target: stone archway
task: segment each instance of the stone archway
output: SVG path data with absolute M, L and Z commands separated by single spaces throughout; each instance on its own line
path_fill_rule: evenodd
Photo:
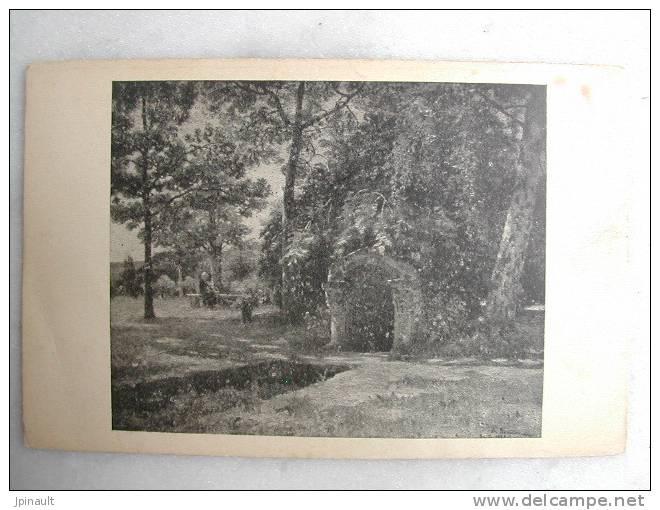
M 381 274 L 385 275 L 387 285 L 390 287 L 394 310 L 392 351 L 404 351 L 417 334 L 421 319 L 422 306 L 422 296 L 419 282 L 416 272 L 413 267 L 408 264 L 383 255 L 366 250 L 361 250 L 350 255 L 339 264 L 335 264 L 331 267 L 325 288 L 326 298 L 331 318 L 331 345 L 338 347 L 345 347 L 351 344 L 351 339 L 347 337 L 348 330 L 347 315 L 347 296 L 351 283 L 346 277 L 353 271 L 358 270 L 362 267 L 374 266 L 378 268 Z

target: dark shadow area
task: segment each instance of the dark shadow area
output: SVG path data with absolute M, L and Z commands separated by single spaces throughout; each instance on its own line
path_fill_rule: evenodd
M 250 365 L 214 371 L 201 371 L 192 373 L 185 376 L 163 378 L 134 384 L 113 385 L 112 390 L 112 408 L 113 430 L 146 430 L 132 424 L 137 417 L 147 419 L 154 413 L 162 413 L 176 406 L 176 399 L 181 396 L 188 398 L 193 395 L 199 398 L 224 389 L 247 392 L 253 397 L 261 399 L 269 399 L 276 395 L 296 390 L 320 381 L 324 381 L 350 368 L 342 365 L 329 365 L 273 360 Z M 225 410 L 241 404 L 244 399 L 237 398 L 223 400 L 222 406 Z M 165 426 L 174 424 L 161 423 Z
M 347 336 L 350 340 L 349 346 L 351 350 L 362 352 L 386 352 L 391 350 L 394 336 L 394 308 L 391 288 L 388 283 L 389 273 L 378 267 L 371 265 L 363 265 L 351 273 L 349 290 L 346 295 L 347 325 Z

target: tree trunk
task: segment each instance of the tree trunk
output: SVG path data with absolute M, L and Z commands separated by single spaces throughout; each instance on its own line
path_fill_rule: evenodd
M 143 270 L 144 274 L 144 319 L 150 319 L 155 318 L 153 303 L 153 292 L 152 283 L 153 279 L 152 266 L 152 220 L 150 206 L 150 188 L 148 182 L 148 150 L 142 150 L 142 193 L 144 216 L 144 266 Z M 147 120 L 147 107 L 144 95 L 142 98 L 142 117 L 143 129 L 146 134 L 148 129 Z
M 179 297 L 184 297 L 185 293 L 183 284 L 182 267 L 180 263 L 178 263 L 176 268 L 177 270 L 177 286 Z
M 210 263 L 211 281 L 218 291 L 222 291 L 222 257 L 223 243 L 216 244 L 216 240 L 209 240 L 210 256 Z M 217 225 L 218 221 L 217 216 L 217 209 L 213 207 L 208 210 L 209 223 L 216 236 L 218 230 Z
M 296 176 L 303 140 L 302 109 L 305 90 L 305 82 L 300 82 L 297 89 L 295 114 L 292 127 L 292 138 L 283 194 L 282 227 L 282 254 L 283 260 L 289 249 L 293 234 L 293 227 L 295 216 L 295 197 L 294 193 Z M 295 268 L 286 263 L 282 263 L 282 309 L 288 321 L 293 324 L 299 323 L 303 316 L 301 304 L 296 296 L 295 285 Z
M 544 143 L 545 123 L 545 87 L 535 86 L 528 101 L 521 134 L 520 149 L 517 165 L 517 181 L 511 200 L 501 238 L 497 257 L 491 279 L 492 286 L 487 307 L 488 317 L 495 322 L 513 319 L 516 315 L 521 291 L 520 280 L 524 265 L 524 259 L 532 224 L 537 188 L 545 167 L 545 147 Z
M 223 290 L 222 269 L 222 257 L 223 245 L 221 244 L 219 245 L 214 245 L 211 254 L 211 275 L 213 283 L 217 290 L 221 291 Z
M 152 261 L 152 229 L 150 212 L 146 212 L 145 217 L 144 242 L 144 298 L 144 319 L 151 319 L 155 318 L 155 315 L 153 303 L 153 291 L 152 284 L 153 280 Z

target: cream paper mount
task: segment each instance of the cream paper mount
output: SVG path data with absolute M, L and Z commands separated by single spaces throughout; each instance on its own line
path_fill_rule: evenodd
M 624 452 L 626 437 L 627 325 L 624 319 L 630 302 L 628 242 L 629 179 L 617 138 L 624 121 L 623 71 L 616 67 L 471 62 L 287 60 L 56 61 L 34 64 L 27 70 L 24 187 L 23 314 L 23 414 L 25 441 L 29 447 L 69 450 L 299 458 L 403 458 L 533 457 L 607 455 Z M 232 409 L 213 407 L 229 390 L 241 393 L 246 387 L 213 382 L 213 370 L 233 370 L 265 363 L 278 381 L 319 361 L 302 351 L 292 358 L 290 345 L 273 343 L 259 351 L 249 333 L 264 320 L 258 304 L 253 322 L 244 326 L 248 362 L 233 364 L 228 344 L 209 351 L 211 334 L 223 335 L 241 321 L 238 307 L 193 303 L 194 298 L 156 297 L 156 322 L 139 319 L 143 308 L 129 309 L 132 297 L 110 297 L 111 252 L 126 248 L 110 227 L 111 171 L 115 165 L 112 143 L 113 91 L 118 100 L 117 83 L 152 82 L 243 82 L 258 104 L 273 104 L 264 82 L 309 82 L 307 93 L 320 83 L 343 82 L 315 107 L 327 113 L 364 83 L 401 83 L 403 94 L 419 89 L 411 84 L 454 84 L 460 93 L 470 85 L 491 100 L 493 90 L 530 91 L 541 85 L 544 93 L 546 202 L 544 323 L 540 320 L 541 348 L 531 364 L 493 359 L 451 364 L 445 356 L 411 358 L 401 353 L 415 333 L 405 320 L 424 309 L 411 283 L 388 316 L 393 325 L 383 333 L 391 342 L 384 347 L 327 350 L 319 363 L 342 365 L 337 373 L 313 381 L 266 395 L 253 387 L 252 404 Z M 159 387 L 153 381 L 195 376 L 196 396 L 172 392 L 172 408 L 146 393 Z M 503 393 L 501 407 L 491 403 L 477 410 L 468 385 L 478 380 Z M 350 319 L 332 310 L 331 281 L 325 288 L 332 315 L 333 343 L 351 335 Z M 393 258 L 386 265 L 368 253 L 362 261 L 404 279 L 408 267 Z M 346 425 L 351 404 L 379 426 Z M 197 328 L 202 338 L 196 352 L 176 328 Z M 180 426 L 170 417 L 180 403 L 196 421 Z M 536 401 L 536 411 L 522 411 L 505 398 Z M 356 385 L 373 377 L 374 394 L 357 395 Z M 271 176 L 273 198 L 281 200 L 282 177 Z M 212 295 L 246 301 L 241 289 Z M 140 129 L 139 107 L 126 114 Z M 296 107 L 285 103 L 284 113 L 292 123 Z M 443 391 L 444 413 L 436 413 L 438 392 Z M 498 430 L 484 427 L 506 416 Z M 504 124 L 512 113 L 492 114 Z M 314 425 L 309 421 L 317 410 L 322 419 Z M 357 107 L 353 117 L 361 121 L 364 111 Z M 382 290 L 397 296 L 401 286 Z M 327 425 L 342 411 L 334 429 Z M 312 102 L 301 114 L 312 116 Z M 334 430 L 354 437 L 332 437 Z M 282 161 L 290 156 L 283 142 Z M 217 330 L 205 328 L 199 324 L 217 324 Z

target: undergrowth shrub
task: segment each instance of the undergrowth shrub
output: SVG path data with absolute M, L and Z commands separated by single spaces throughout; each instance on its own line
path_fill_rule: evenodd
M 330 341 L 330 319 L 329 314 L 326 310 L 321 310 L 314 315 L 307 313 L 304 316 L 302 324 L 291 329 L 290 335 L 288 339 L 289 346 L 297 352 L 304 353 L 317 353 L 325 349 L 325 347 Z
M 529 356 L 531 348 L 531 340 L 529 331 L 512 321 L 489 322 L 480 323 L 472 335 L 445 344 L 440 350 L 442 355 L 448 357 L 456 357 L 467 356 L 491 359 L 495 358 L 516 359 Z

